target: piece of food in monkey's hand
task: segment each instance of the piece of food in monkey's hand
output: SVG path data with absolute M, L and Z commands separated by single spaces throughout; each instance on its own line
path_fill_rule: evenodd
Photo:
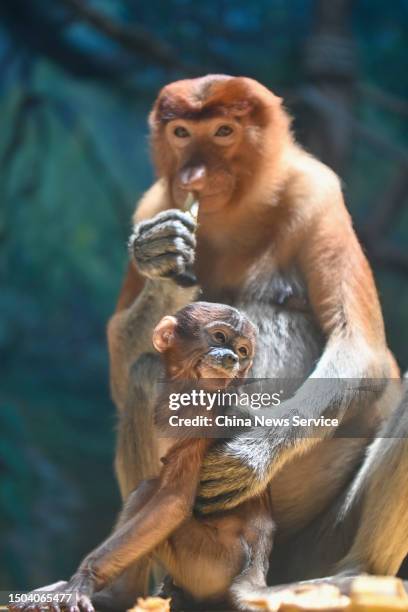
M 189 192 L 185 201 L 184 206 L 184 212 L 185 212 L 189 213 L 194 220 L 195 221 L 197 221 L 198 215 L 199 204 L 197 199 L 194 196 L 192 192 Z
M 136 605 L 131 609 L 127 612 L 145 612 L 146 610 L 156 612 L 170 612 L 170 604 L 171 598 L 165 599 L 158 597 L 150 597 L 146 598 L 138 598 Z

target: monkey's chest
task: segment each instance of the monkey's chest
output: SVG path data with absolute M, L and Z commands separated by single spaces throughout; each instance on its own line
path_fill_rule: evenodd
M 292 310 L 272 303 L 242 302 L 238 301 L 235 305 L 244 312 L 258 327 L 257 349 L 251 375 L 256 378 L 293 378 L 299 380 L 299 384 L 309 376 L 322 353 L 324 342 L 322 335 L 313 317 L 310 313 L 294 309 Z

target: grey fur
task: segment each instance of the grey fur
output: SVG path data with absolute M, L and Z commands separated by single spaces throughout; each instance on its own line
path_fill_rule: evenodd
M 141 222 L 135 226 L 129 241 L 129 249 L 136 262 L 141 273 L 150 278 L 161 278 L 176 277 L 187 272 L 194 261 L 196 241 L 194 233 L 195 225 L 191 215 L 172 209 L 158 214 L 153 223 L 151 219 Z

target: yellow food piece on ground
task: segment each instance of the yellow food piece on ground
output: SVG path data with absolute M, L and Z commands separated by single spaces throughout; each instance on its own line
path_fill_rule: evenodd
M 355 579 L 352 584 L 350 596 L 352 604 L 350 612 L 388 612 L 404 610 L 408 612 L 408 597 L 401 580 L 391 577 L 362 576 Z
M 349 596 L 343 595 L 337 587 L 328 584 L 312 585 L 300 585 L 272 593 L 267 592 L 263 595 L 248 598 L 246 602 L 256 610 L 263 610 L 267 612 L 395 612 L 408 611 L 408 597 L 401 580 L 391 577 L 362 576 L 355 579 L 352 583 Z
M 257 609 L 269 612 L 305 612 L 311 610 L 333 612 L 349 610 L 350 600 L 347 596 L 342 595 L 337 587 L 326 584 L 321 585 L 300 585 L 296 587 L 282 590 L 271 594 L 265 593 L 265 596 L 254 598 L 248 598 L 247 603 Z
M 149 597 L 145 599 L 143 598 L 138 598 L 137 602 L 135 607 L 127 612 L 143 612 L 147 611 L 158 612 L 170 612 L 170 599 L 163 599 L 159 597 Z

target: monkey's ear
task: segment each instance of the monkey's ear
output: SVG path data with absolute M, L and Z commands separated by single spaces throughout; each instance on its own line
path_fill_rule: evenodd
M 164 316 L 154 329 L 152 338 L 152 342 L 155 349 L 159 352 L 164 352 L 173 345 L 174 339 L 174 333 L 177 323 L 177 319 L 173 316 Z

